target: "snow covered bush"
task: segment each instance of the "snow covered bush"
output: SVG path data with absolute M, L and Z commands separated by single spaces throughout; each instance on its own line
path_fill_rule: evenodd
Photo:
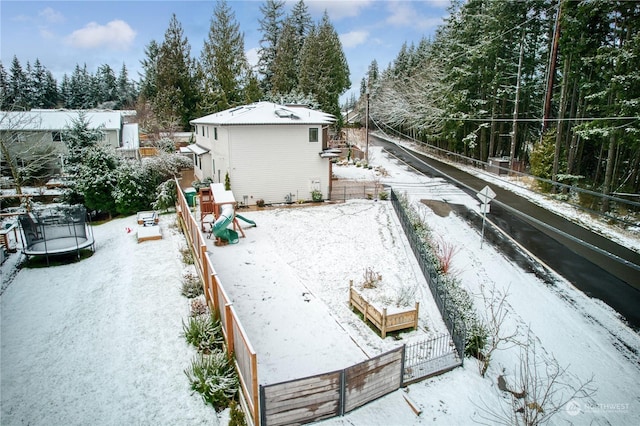
M 232 363 L 225 353 L 221 351 L 216 351 L 207 355 L 200 354 L 193 359 L 190 367 L 185 372 L 191 384 L 191 389 L 195 392 L 199 392 L 205 402 L 212 405 L 216 411 L 220 411 L 227 407 L 234 398 L 238 391 L 239 387 L 239 381 Z
M 209 313 L 209 309 L 206 302 L 203 298 L 198 297 L 191 300 L 190 310 L 190 314 L 192 317 L 196 317 L 208 314 Z
M 203 283 L 197 275 L 192 273 L 188 273 L 183 277 L 182 286 L 182 295 L 188 298 L 194 298 L 204 294 Z
M 229 421 L 228 426 L 245 426 L 247 425 L 244 413 L 241 408 L 239 404 L 234 400 L 232 400 L 229 406 L 230 410 Z
M 188 343 L 192 344 L 200 353 L 208 354 L 223 348 L 223 336 L 221 326 L 219 321 L 210 315 L 195 316 L 189 317 L 187 323 L 183 322 L 183 327 L 184 335 Z
M 118 183 L 114 192 L 114 196 L 118 213 L 126 215 L 140 211 L 148 210 L 155 197 L 155 191 L 156 185 L 151 176 L 145 168 L 141 167 L 137 161 L 129 160 L 123 162 L 118 171 Z
M 115 153 L 112 149 L 101 146 L 95 146 L 84 150 L 84 157 L 82 163 L 78 166 L 77 171 L 74 188 L 84 198 L 84 204 L 88 210 L 95 210 L 112 214 L 116 213 L 117 209 L 117 204 L 114 198 L 114 191 L 117 186 L 119 175 L 118 170 L 119 166 L 119 160 Z
M 158 185 L 156 192 L 156 198 L 151 207 L 155 210 L 162 210 L 166 211 L 170 209 L 175 207 L 177 200 L 177 188 L 176 183 L 174 179 L 170 179 Z

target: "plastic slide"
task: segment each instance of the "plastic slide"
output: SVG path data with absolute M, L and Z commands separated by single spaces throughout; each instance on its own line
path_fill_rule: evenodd
M 238 234 L 235 230 L 226 228 L 233 222 L 235 212 L 234 211 L 234 207 L 230 204 L 223 205 L 219 216 L 213 225 L 213 234 L 222 240 L 224 240 L 231 244 L 235 244 L 239 242 Z
M 254 221 L 244 217 L 238 214 L 234 215 L 239 219 L 256 227 L 257 227 L 257 225 Z

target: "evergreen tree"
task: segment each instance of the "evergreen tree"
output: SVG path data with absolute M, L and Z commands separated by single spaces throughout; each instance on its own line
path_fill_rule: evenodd
M 206 111 L 211 112 L 221 111 L 243 103 L 245 99 L 244 94 L 244 88 L 248 81 L 248 64 L 244 49 L 244 34 L 240 32 L 239 25 L 236 21 L 235 15 L 225 0 L 219 0 L 216 4 L 207 39 L 204 44 L 200 62 L 203 71 L 205 93 L 203 103 Z
M 78 109 L 88 109 L 93 108 L 96 104 L 93 76 L 88 72 L 86 64 L 81 68 L 77 63 L 70 78 L 69 85 L 69 95 L 67 108 Z
M 90 182 L 81 182 L 82 178 L 90 181 L 90 172 L 85 168 L 83 169 L 84 161 L 88 156 L 88 152 L 93 149 L 97 148 L 99 143 L 104 137 L 102 129 L 90 129 L 88 119 L 84 113 L 80 113 L 77 119 L 73 119 L 69 126 L 63 130 L 62 138 L 65 143 L 67 150 L 67 154 L 65 160 L 65 171 L 70 179 L 69 187 L 65 192 L 63 197 L 66 202 L 70 204 L 83 203 L 83 192 Z
M 9 88 L 7 96 L 7 104 L 11 106 L 12 109 L 21 109 L 25 110 L 29 109 L 29 101 L 27 97 L 28 85 L 27 77 L 17 57 L 14 55 L 10 71 Z
M 315 95 L 322 111 L 335 115 L 340 126 L 342 120 L 339 103 L 339 98 L 351 85 L 349 78 L 349 68 L 338 35 L 330 21 L 327 13 L 325 12 L 321 22 L 317 28 L 314 27 L 307 37 L 302 53 L 302 58 L 299 87 L 301 92 Z
M 71 81 L 68 75 L 65 73 L 60 84 L 59 94 L 60 102 L 64 108 L 71 108 L 72 102 L 72 98 Z
M 116 108 L 121 109 L 126 109 L 132 107 L 133 104 L 136 97 L 135 87 L 134 83 L 129 80 L 128 76 L 128 72 L 125 64 L 123 63 L 122 67 L 117 79 L 116 86 L 116 94 L 115 98 L 116 102 Z
M 274 94 L 286 94 L 292 92 L 297 89 L 299 76 L 298 59 L 300 53 L 293 20 L 287 19 L 283 27 L 282 34 L 276 47 L 276 54 L 273 64 L 273 73 L 271 83 L 271 92 Z
M 156 83 L 157 94 L 153 100 L 153 110 L 165 129 L 190 129 L 189 120 L 196 116 L 198 101 L 197 86 L 195 80 L 195 65 L 190 53 L 191 47 L 175 14 L 173 14 L 165 34 L 165 38 L 158 52 Z
M 245 89 L 245 103 L 250 104 L 259 101 L 263 96 L 263 91 L 261 90 L 260 83 L 254 72 L 250 70 L 248 78 L 248 83 Z
M 117 211 L 114 197 L 114 193 L 118 181 L 117 174 L 119 159 L 116 155 L 113 149 L 107 146 L 96 145 L 85 150 L 83 160 L 78 170 L 78 175 L 76 181 L 76 188 L 83 197 L 84 205 L 90 210 L 94 210 L 107 213 L 111 216 Z
M 10 109 L 9 98 L 8 96 L 10 88 L 9 79 L 5 69 L 0 61 L 0 110 L 6 111 Z
M 98 69 L 94 80 L 95 82 L 95 98 L 93 102 L 96 105 L 108 103 L 108 106 L 115 107 L 117 96 L 117 82 L 115 74 L 112 68 L 107 64 L 102 64 Z
M 160 47 L 155 40 L 152 40 L 145 48 L 145 53 L 146 57 L 141 61 L 143 72 L 140 76 L 140 95 L 143 100 L 147 101 L 151 101 L 155 100 L 158 90 L 157 86 L 158 60 L 160 51 Z
M 262 37 L 260 41 L 258 68 L 258 72 L 262 77 L 261 82 L 262 88 L 266 93 L 272 90 L 272 80 L 274 73 L 276 53 L 279 40 L 283 30 L 284 20 L 284 8 L 285 2 L 282 0 L 267 0 L 260 8 L 263 16 L 259 21 Z

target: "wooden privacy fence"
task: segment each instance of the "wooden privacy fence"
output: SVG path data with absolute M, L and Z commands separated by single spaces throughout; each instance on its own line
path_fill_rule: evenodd
M 354 307 L 362 314 L 365 322 L 370 321 L 380 332 L 383 339 L 386 337 L 387 332 L 397 331 L 409 328 L 417 329 L 418 325 L 419 302 L 414 303 L 416 307 L 390 314 L 388 314 L 386 307 L 381 311 L 371 304 L 355 289 L 352 280 L 350 281 L 349 302 L 349 306 Z
M 276 384 L 260 387 L 261 425 L 282 425 L 307 423 L 345 414 L 365 404 L 400 388 L 402 384 L 402 369 L 404 348 L 401 347 L 343 370 Z
M 185 197 L 177 184 L 177 206 L 179 219 L 194 255 L 196 268 L 202 279 L 206 301 L 211 311 L 219 316 L 226 345 L 229 356 L 233 356 L 240 381 L 241 393 L 241 401 L 249 415 L 248 421 L 252 424 L 259 424 L 257 356 L 243 328 L 228 296 L 218 277 L 207 253 L 206 243 L 199 226 L 192 214 Z

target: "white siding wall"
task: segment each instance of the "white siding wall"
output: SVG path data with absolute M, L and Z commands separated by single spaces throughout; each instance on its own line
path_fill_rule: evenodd
M 327 198 L 329 179 L 329 168 L 328 159 L 321 158 L 319 154 L 322 150 L 322 126 L 267 125 L 265 126 L 230 126 L 225 128 L 225 136 L 228 136 L 230 151 L 229 156 L 231 188 L 237 200 L 243 203 L 243 197 L 248 195 L 248 204 L 253 205 L 258 199 L 262 199 L 267 203 L 275 203 L 284 202 L 287 194 L 292 194 L 291 201 L 304 200 L 311 200 L 311 191 L 315 188 L 322 192 L 323 198 Z M 309 142 L 309 127 L 318 127 L 318 142 Z M 217 137 L 221 138 L 221 129 L 219 128 Z
M 198 146 L 211 150 L 209 153 L 199 156 L 198 162 L 200 162 L 199 165 L 194 164 L 194 176 L 196 179 L 201 181 L 208 177 L 212 177 L 212 156 L 211 152 L 212 148 L 212 136 L 210 132 L 210 126 L 198 125 L 195 131 L 195 141 Z M 203 128 L 204 130 L 204 137 L 203 134 Z

